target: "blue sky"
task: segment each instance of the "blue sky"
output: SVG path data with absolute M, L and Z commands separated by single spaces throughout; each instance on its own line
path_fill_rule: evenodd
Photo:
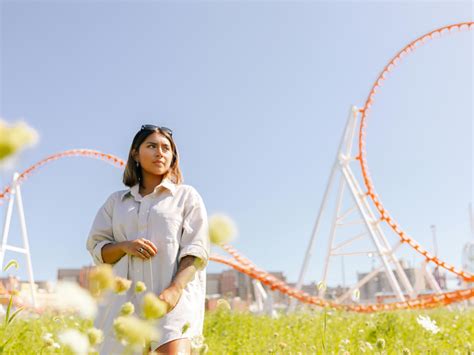
M 240 1 L 179 2 L 1 1 L 0 117 L 11 122 L 23 118 L 41 134 L 38 146 L 23 153 L 16 167 L 19 172 L 50 154 L 74 148 L 95 149 L 126 158 L 133 135 L 142 123 L 155 123 L 173 128 L 180 153 L 185 182 L 196 187 L 203 197 L 209 213 L 225 212 L 235 220 L 240 233 L 233 245 L 263 269 L 284 272 L 290 281 L 296 281 L 351 104 L 362 106 L 375 78 L 391 57 L 411 40 L 440 26 L 472 20 L 471 2 L 305 2 Z M 367 139 L 368 161 L 376 189 L 391 214 L 409 234 L 430 249 L 432 245 L 430 225 L 436 224 L 440 258 L 460 266 L 462 245 L 470 239 L 467 206 L 472 199 L 473 35 L 469 32 L 441 37 L 407 57 L 392 73 L 378 96 L 368 121 Z M 123 188 L 120 169 L 89 158 L 67 158 L 50 164 L 31 176 L 22 188 L 36 280 L 56 279 L 57 268 L 74 268 L 92 264 L 84 243 L 97 210 L 110 193 Z M 327 246 L 327 227 L 333 213 L 327 212 L 316 243 L 306 281 L 319 281 Z M 356 279 L 356 271 L 366 271 L 371 266 L 368 258 L 344 258 L 346 282 Z M 329 283 L 341 283 L 340 259 L 331 264 Z M 18 258 L 21 268 L 11 272 L 26 280 L 26 261 L 9 251 L 5 259 Z M 14 218 L 10 243 L 20 243 L 18 221 Z M 399 255 L 412 264 L 422 261 L 405 248 Z M 208 273 L 225 269 L 220 264 L 210 263 Z M 2 187 L 9 181 L 11 171 L 1 174 Z M 397 239 L 388 232 L 391 243 Z

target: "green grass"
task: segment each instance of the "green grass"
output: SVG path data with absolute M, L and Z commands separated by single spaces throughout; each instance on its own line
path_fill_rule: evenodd
M 0 354 L 72 354 L 74 353 L 63 348 L 57 350 L 49 349 L 46 346 L 42 336 L 47 333 L 52 333 L 57 342 L 56 334 L 65 329 L 69 328 L 73 328 L 84 332 L 92 326 L 92 320 L 86 320 L 70 315 L 56 315 L 49 313 L 39 316 L 28 316 L 23 310 L 22 315 L 19 316 L 7 326 L 6 326 L 3 318 L 0 328 Z
M 449 311 L 445 308 L 431 311 L 401 311 L 388 313 L 360 314 L 329 311 L 311 311 L 305 314 L 300 313 L 273 319 L 266 316 L 256 316 L 246 313 L 233 313 L 225 312 L 207 313 L 204 335 L 211 354 L 272 353 L 318 353 L 338 354 L 346 351 L 352 354 L 371 353 L 401 354 L 405 351 L 412 354 L 453 354 L 457 351 L 461 354 L 474 354 L 474 309 Z M 430 316 L 440 328 L 440 332 L 432 334 L 417 323 L 416 319 L 419 314 Z M 325 315 L 327 320 L 325 331 L 324 326 Z
M 351 354 L 401 354 L 405 353 L 418 354 L 474 354 L 474 309 L 454 310 L 439 309 L 430 311 L 402 311 L 386 313 L 362 314 L 312 310 L 287 316 L 283 315 L 275 319 L 264 316 L 257 316 L 247 313 L 234 313 L 226 311 L 208 312 L 205 319 L 204 336 L 210 354 L 278 353 L 283 354 L 343 354 L 347 352 Z M 0 346 L 9 339 L 0 352 L 4 354 L 72 354 L 64 349 L 56 350 L 44 347 L 43 335 L 48 332 L 55 336 L 59 331 L 68 328 L 75 328 L 84 332 L 92 325 L 92 321 L 69 316 L 56 316 L 46 314 L 37 318 L 16 317 L 7 327 L 2 320 L 0 328 Z M 436 322 L 440 329 L 440 333 L 432 334 L 417 323 L 416 316 L 427 315 Z M 323 324 L 326 316 L 326 328 Z

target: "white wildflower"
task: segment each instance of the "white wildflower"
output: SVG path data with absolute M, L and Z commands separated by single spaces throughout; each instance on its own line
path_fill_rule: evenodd
M 55 301 L 53 307 L 59 310 L 64 311 L 73 310 L 78 311 L 80 316 L 91 319 L 95 318 L 97 311 L 97 304 L 95 300 L 88 291 L 79 286 L 77 283 L 68 281 L 59 281 L 56 288 Z
M 440 328 L 436 325 L 436 321 L 435 320 L 431 320 L 429 316 L 427 316 L 419 315 L 417 318 L 417 322 L 426 330 L 434 334 L 438 333 L 440 330 Z
M 351 297 L 354 302 L 355 302 L 359 301 L 360 297 L 360 291 L 357 287 L 357 289 L 355 289 L 352 293 Z
M 324 292 L 326 291 L 327 287 L 326 283 L 324 281 L 320 281 L 317 283 L 317 287 L 319 291 Z
M 69 348 L 77 355 L 87 355 L 89 347 L 89 340 L 87 336 L 75 329 L 68 329 L 58 334 L 58 338 L 60 342 L 64 345 Z
M 193 349 L 197 349 L 201 348 L 204 344 L 204 338 L 202 335 L 198 335 L 191 338 L 191 346 Z
M 42 337 L 43 341 L 44 341 L 46 346 L 52 346 L 54 344 L 54 340 L 51 333 L 45 333 Z

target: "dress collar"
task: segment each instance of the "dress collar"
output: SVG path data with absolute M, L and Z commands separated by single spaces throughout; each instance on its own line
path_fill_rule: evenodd
M 160 184 L 156 186 L 153 192 L 154 193 L 155 193 L 162 187 L 163 187 L 170 191 L 173 196 L 176 190 L 176 184 L 172 182 L 169 178 L 164 178 Z M 139 193 L 139 183 L 137 183 L 129 189 L 123 193 L 121 197 L 123 201 L 126 196 L 131 195 L 135 197 L 135 199 L 140 200 L 143 198 Z

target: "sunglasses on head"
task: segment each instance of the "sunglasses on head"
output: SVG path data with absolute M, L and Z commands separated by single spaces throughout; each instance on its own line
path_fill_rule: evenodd
M 167 133 L 171 136 L 172 136 L 173 131 L 169 128 L 162 126 L 158 126 L 150 124 L 146 124 L 141 126 L 141 131 L 143 130 L 147 130 L 154 131 L 158 129 Z

